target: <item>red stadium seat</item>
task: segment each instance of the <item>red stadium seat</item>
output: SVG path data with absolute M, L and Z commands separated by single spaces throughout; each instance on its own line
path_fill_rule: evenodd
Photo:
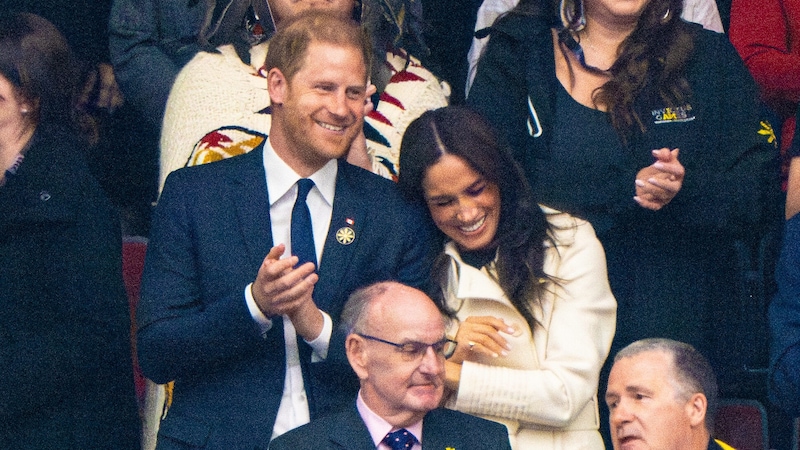
M 715 421 L 714 437 L 723 441 L 738 450 L 768 450 L 768 430 L 766 409 L 759 401 L 747 399 L 722 399 L 720 404 Z
M 129 303 L 131 322 L 131 346 L 132 350 L 134 378 L 137 400 L 141 410 L 144 397 L 145 381 L 138 364 L 138 360 L 136 350 L 136 327 L 135 316 L 140 294 L 140 285 L 144 264 L 144 260 L 147 246 L 147 242 L 146 238 L 138 237 L 125 237 L 123 240 L 122 257 L 123 263 L 123 277 Z

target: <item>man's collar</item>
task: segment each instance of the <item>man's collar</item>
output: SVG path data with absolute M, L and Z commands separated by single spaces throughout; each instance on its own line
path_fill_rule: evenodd
M 269 137 L 263 147 L 263 160 L 265 171 L 267 174 L 267 188 L 269 193 L 270 207 L 276 201 L 285 195 L 296 183 L 301 177 L 287 164 L 278 156 L 271 144 Z M 338 166 L 338 161 L 334 159 L 329 161 L 320 169 L 309 177 L 313 181 L 324 199 L 329 205 L 333 204 Z
M 384 437 L 390 432 L 398 429 L 369 408 L 362 398 L 361 391 L 359 391 L 356 402 L 356 407 L 369 432 L 373 442 L 376 447 L 380 444 Z M 404 428 L 414 435 L 422 443 L 422 434 L 423 422 L 421 420 L 411 425 Z

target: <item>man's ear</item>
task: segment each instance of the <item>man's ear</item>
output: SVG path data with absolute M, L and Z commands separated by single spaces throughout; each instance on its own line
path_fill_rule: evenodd
M 368 358 L 366 351 L 364 339 L 356 334 L 351 334 L 347 336 L 345 344 L 347 358 L 354 371 L 360 380 L 368 379 L 367 362 Z
M 286 97 L 286 92 L 288 88 L 288 80 L 278 68 L 271 68 L 267 75 L 267 82 L 271 103 L 274 105 L 279 105 L 283 103 Z
M 707 409 L 707 399 L 705 395 L 701 393 L 695 393 L 690 397 L 685 406 L 688 417 L 692 426 L 705 426 L 705 421 Z

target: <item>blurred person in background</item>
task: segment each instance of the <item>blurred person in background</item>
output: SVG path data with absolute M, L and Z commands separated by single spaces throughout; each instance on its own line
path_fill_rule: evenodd
M 478 62 L 488 41 L 489 29 L 498 17 L 513 9 L 519 2 L 519 0 L 484 0 L 477 12 L 475 23 L 475 34 L 468 55 L 468 72 L 466 86 L 467 95 L 474 78 Z M 683 9 L 681 17 L 688 21 L 700 24 L 705 28 L 720 33 L 724 32 L 716 0 L 684 0 Z
M 77 105 L 85 114 L 81 115 L 81 126 L 90 138 L 90 145 L 86 147 L 87 160 L 90 170 L 120 213 L 124 234 L 146 236 L 149 226 L 151 203 L 155 200 L 157 169 L 157 141 L 145 121 L 139 120 L 137 112 L 130 102 L 126 102 L 118 85 L 110 57 L 108 23 L 112 0 L 74 0 L 67 9 L 58 0 L 0 0 L 0 10 L 11 12 L 25 12 L 38 15 L 53 23 L 66 39 L 73 53 L 81 74 L 82 86 Z
M 121 274 L 121 234 L 117 215 L 83 160 L 88 141 L 78 130 L 79 76 L 65 39 L 49 21 L 28 13 L 3 13 L 0 17 L 0 212 L 0 302 L 5 309 L 0 322 L 0 367 L 4 367 L 4 378 L 0 386 L 0 447 L 35 449 L 70 448 L 80 449 L 139 448 L 139 429 L 132 373 L 129 311 Z
M 787 194 L 785 214 L 787 220 L 800 211 L 800 161 L 795 154 L 787 154 L 796 129 L 795 112 L 800 101 L 800 0 L 732 0 L 730 15 L 730 39 L 760 88 L 762 99 L 780 119 L 780 124 L 775 124 L 779 129 L 780 146 L 782 158 L 782 179 Z

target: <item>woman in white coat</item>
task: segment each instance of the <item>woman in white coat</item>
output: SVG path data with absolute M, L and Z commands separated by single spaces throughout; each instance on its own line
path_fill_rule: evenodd
M 615 328 L 616 303 L 608 284 L 604 251 L 589 223 L 556 210 L 537 207 L 523 174 L 507 150 L 501 147 L 484 119 L 465 107 L 448 107 L 424 113 L 408 127 L 402 142 L 400 188 L 408 198 L 427 204 L 431 218 L 447 240 L 434 272 L 441 288 L 440 299 L 455 318 L 449 334 L 459 343 L 455 354 L 446 362 L 446 380 L 450 395 L 445 406 L 507 424 L 514 449 L 604 449 L 599 428 L 597 393 L 599 372 L 608 354 Z

